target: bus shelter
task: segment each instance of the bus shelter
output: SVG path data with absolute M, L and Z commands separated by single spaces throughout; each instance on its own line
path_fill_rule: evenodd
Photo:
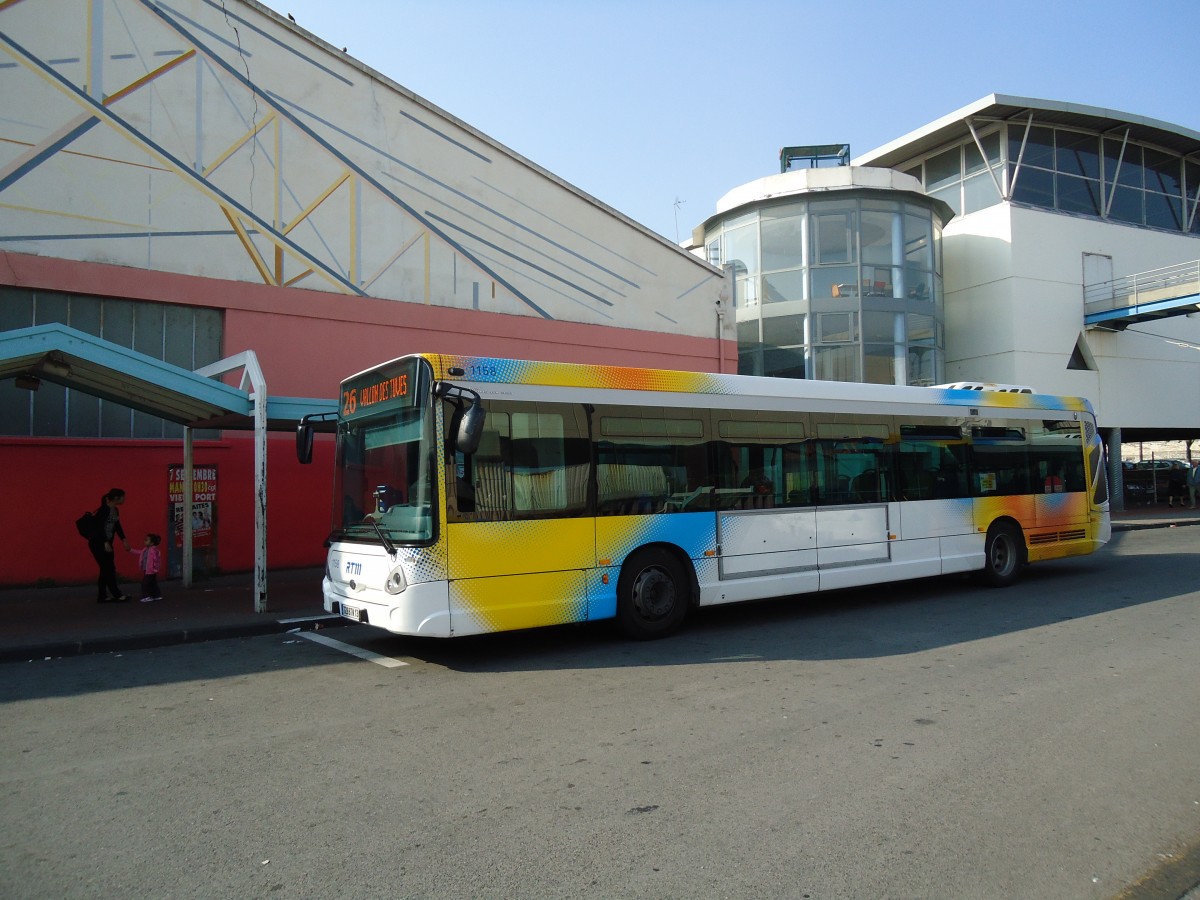
M 254 576 L 255 612 L 267 611 L 267 473 L 266 436 L 269 431 L 293 431 L 303 416 L 336 413 L 336 400 L 271 397 L 254 351 L 247 350 L 193 372 L 61 324 L 50 324 L 0 332 L 0 379 L 16 379 L 17 386 L 34 389 L 44 380 L 141 411 L 183 426 L 183 585 L 190 588 L 192 573 L 193 429 L 210 428 L 254 431 L 255 551 Z M 219 379 L 240 372 L 239 384 L 235 387 Z

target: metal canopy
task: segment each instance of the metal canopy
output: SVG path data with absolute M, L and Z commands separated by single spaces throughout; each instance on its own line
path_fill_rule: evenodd
M 217 428 L 246 431 L 254 428 L 253 402 L 251 393 L 58 323 L 0 332 L 0 379 L 19 378 L 52 382 L 192 428 Z M 336 401 L 304 398 L 268 397 L 267 430 L 291 431 L 304 414 L 336 411 Z
M 191 564 L 192 431 L 196 428 L 253 429 L 255 436 L 255 611 L 266 611 L 266 431 L 293 430 L 303 415 L 336 412 L 335 400 L 270 397 L 253 351 L 248 351 L 193 372 L 60 324 L 49 324 L 0 332 L 0 380 L 15 379 L 20 387 L 35 389 L 44 379 L 184 426 L 184 585 L 190 586 Z M 249 378 L 254 391 L 249 392 L 214 379 L 241 368 L 243 384 Z

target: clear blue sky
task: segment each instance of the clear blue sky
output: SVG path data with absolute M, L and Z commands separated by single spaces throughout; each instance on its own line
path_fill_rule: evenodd
M 967 0 L 796 2 L 777 0 L 593 0 L 425 0 L 268 0 L 268 5 L 313 33 L 562 178 L 673 241 L 714 212 L 716 200 L 733 187 L 778 171 L 778 150 L 787 144 L 850 143 L 852 156 L 866 152 L 993 92 L 1069 102 L 1132 113 L 1200 131 L 1200 3 L 1195 0 L 1012 0 L 1002 3 Z

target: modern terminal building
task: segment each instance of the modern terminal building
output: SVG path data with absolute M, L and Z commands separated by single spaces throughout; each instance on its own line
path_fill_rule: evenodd
M 735 269 L 740 370 L 764 374 L 915 384 L 987 382 L 1030 386 L 1040 392 L 1085 396 L 1094 406 L 1109 447 L 1114 485 L 1120 485 L 1121 442 L 1200 438 L 1200 132 L 1133 115 L 1063 103 L 993 94 L 854 159 L 844 145 L 784 149 L 779 173 L 736 188 L 718 201 L 716 214 L 696 228 L 690 247 L 715 264 Z
M 170 557 L 181 513 L 179 467 L 189 451 L 199 474 L 192 516 L 203 566 L 230 572 L 257 566 L 257 505 L 265 505 L 270 567 L 320 565 L 329 520 L 331 447 L 321 441 L 313 467 L 296 464 L 290 433 L 268 436 L 262 459 L 245 426 L 246 372 L 268 428 L 288 429 L 286 411 L 332 405 L 340 380 L 378 362 L 417 350 L 784 376 L 926 384 L 965 379 L 1023 383 L 1091 398 L 1111 439 L 1191 435 L 1199 422 L 1200 323 L 1188 319 L 1187 263 L 1200 258 L 1196 215 L 1200 136 L 1181 128 L 1107 111 L 992 96 L 845 165 L 797 167 L 731 192 L 698 231 L 695 252 L 676 246 L 252 0 L 148 4 L 134 0 L 0 3 L 0 509 L 0 585 L 88 581 L 94 565 L 71 523 L 111 486 L 129 492 L 122 516 L 135 545 L 148 530 L 164 534 Z M 1127 290 L 1125 278 L 1160 269 L 1172 273 L 1153 295 Z

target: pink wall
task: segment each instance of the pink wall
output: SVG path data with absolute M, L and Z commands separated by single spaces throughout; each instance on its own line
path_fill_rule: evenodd
M 225 316 L 224 355 L 254 349 L 272 395 L 333 398 L 340 380 L 367 367 L 407 353 L 420 351 L 708 371 L 736 372 L 736 344 L 712 340 L 378 300 L 7 253 L 0 253 L 0 284 L 223 309 Z M 134 546 L 148 530 L 166 535 L 168 465 L 182 463 L 182 442 L 0 438 L 0 585 L 34 584 L 43 578 L 60 584 L 89 582 L 95 578 L 95 565 L 72 523 L 82 511 L 98 507 L 100 496 L 111 487 L 123 487 L 129 494 L 121 518 Z M 321 566 L 330 517 L 332 444 L 320 439 L 312 466 L 297 464 L 291 434 L 271 436 L 268 452 L 268 567 Z M 253 451 L 249 434 L 225 432 L 221 441 L 196 443 L 195 463 L 218 465 L 218 564 L 224 572 L 253 569 Z M 131 577 L 136 573 L 135 559 L 118 555 L 120 570 Z

